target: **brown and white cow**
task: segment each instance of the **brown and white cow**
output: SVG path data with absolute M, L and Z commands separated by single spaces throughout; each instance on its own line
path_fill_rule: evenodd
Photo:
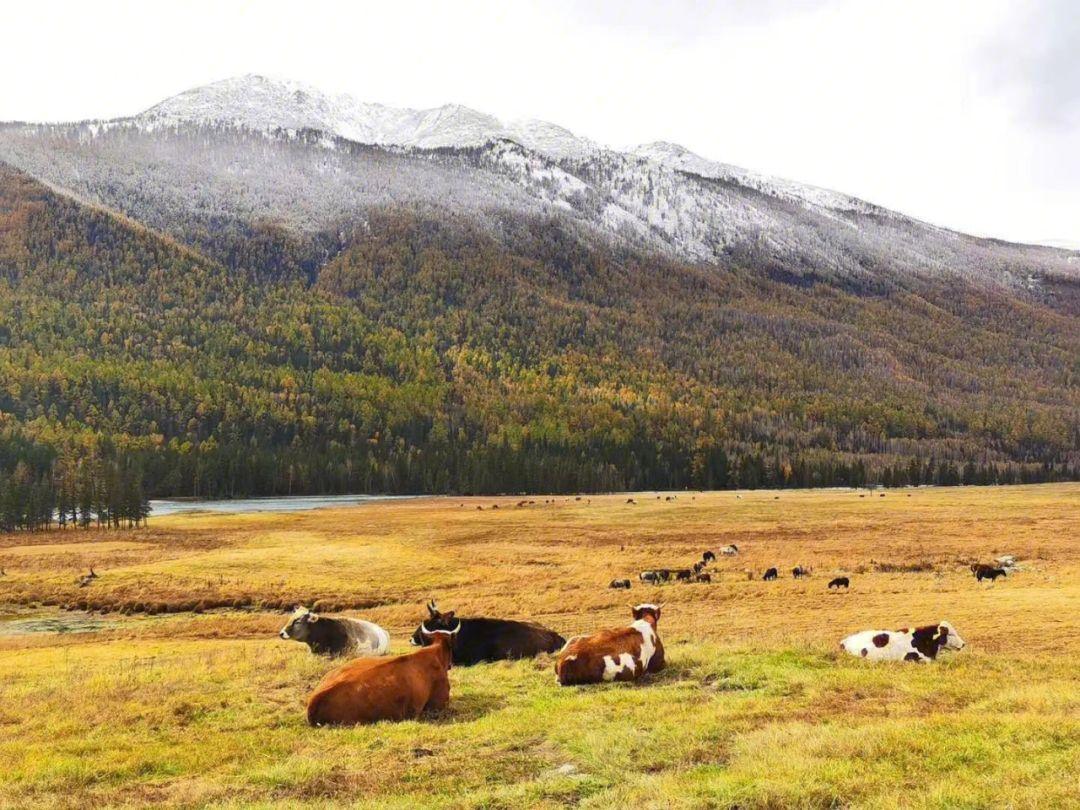
M 566 644 L 559 654 L 555 669 L 558 682 L 561 686 L 635 680 L 647 673 L 659 672 L 664 666 L 664 648 L 656 631 L 662 607 L 651 604 L 641 604 L 631 608 L 633 621 L 629 626 L 604 630 L 592 635 L 575 637 Z
M 961 650 L 966 644 L 948 621 L 939 624 L 893 631 L 869 630 L 856 633 L 842 640 L 840 646 L 851 655 L 874 661 L 908 661 L 919 662 L 935 660 L 941 649 Z
M 452 665 L 452 644 L 455 631 L 438 630 L 425 634 L 428 645 L 415 652 L 383 659 L 358 658 L 328 673 L 319 684 L 308 700 L 307 709 L 308 722 L 313 726 L 367 724 L 383 720 L 396 721 L 418 718 L 426 710 L 438 711 L 448 705 L 450 690 L 448 672 Z

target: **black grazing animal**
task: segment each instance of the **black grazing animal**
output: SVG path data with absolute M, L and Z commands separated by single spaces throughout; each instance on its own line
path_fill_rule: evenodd
M 772 567 L 765 572 L 763 576 L 763 580 L 768 581 L 776 580 L 778 576 L 777 568 Z
M 705 569 L 707 563 L 700 561 L 693 564 L 693 573 L 698 574 Z
M 630 589 L 631 585 L 631 581 L 628 579 L 624 579 L 620 580 L 612 580 L 608 588 L 617 589 Z
M 671 579 L 672 571 L 669 569 L 658 569 L 657 572 L 659 576 L 661 581 L 668 581 Z
M 697 574 L 694 580 L 701 583 L 711 583 L 712 579 L 710 574 L 702 572 Z
M 636 504 L 636 503 L 635 499 L 631 498 L 628 498 L 626 502 L 628 504 Z
M 654 584 L 660 584 L 662 578 L 659 571 L 644 571 L 639 574 L 639 579 L 644 582 L 650 582 Z
M 806 569 L 801 566 L 796 566 L 792 572 L 793 578 L 797 579 L 809 576 L 811 572 L 809 569 Z
M 561 635 L 536 623 L 479 617 L 458 620 L 453 611 L 441 613 L 433 600 L 428 605 L 429 617 L 417 629 L 409 642 L 416 646 L 425 646 L 431 642 L 431 632 L 442 630 L 454 633 L 452 650 L 453 664 L 466 666 L 488 661 L 530 658 L 542 653 L 555 653 L 563 647 L 566 641 Z
M 995 568 L 987 566 L 983 566 L 976 570 L 975 575 L 976 579 L 980 582 L 987 579 L 994 583 L 998 577 L 1003 577 L 1007 576 L 1007 571 L 1003 568 Z
M 845 588 L 849 588 L 850 584 L 848 577 L 837 577 L 828 582 L 828 588 L 831 589 L 835 588 L 838 589 L 841 587 Z
M 716 555 L 711 551 L 705 551 L 702 557 L 702 562 L 707 563 L 705 564 L 711 563 L 716 561 Z
M 689 569 L 681 569 L 674 571 L 676 581 L 684 581 L 688 582 L 691 581 L 694 572 Z

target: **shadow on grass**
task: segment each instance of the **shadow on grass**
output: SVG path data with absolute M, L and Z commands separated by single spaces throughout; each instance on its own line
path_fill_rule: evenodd
M 492 692 L 471 692 L 464 694 L 451 694 L 450 704 L 443 710 L 425 715 L 426 720 L 439 725 L 473 721 L 478 720 L 489 714 L 500 710 L 507 705 L 506 696 Z

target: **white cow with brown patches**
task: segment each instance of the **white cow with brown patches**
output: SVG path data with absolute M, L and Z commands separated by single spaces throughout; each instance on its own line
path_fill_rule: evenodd
M 659 672 L 664 666 L 664 650 L 656 629 L 662 607 L 651 604 L 642 604 L 632 607 L 633 622 L 626 627 L 603 630 L 592 635 L 575 637 L 568 642 L 559 654 L 555 669 L 559 684 L 572 685 L 635 680 L 647 673 Z

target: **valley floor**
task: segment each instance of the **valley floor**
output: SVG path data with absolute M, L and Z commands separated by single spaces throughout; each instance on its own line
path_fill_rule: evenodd
M 428 807 L 832 807 L 1077 806 L 1080 802 L 1080 484 L 1027 487 L 849 491 L 675 493 L 543 498 L 429 498 L 293 514 L 182 515 L 152 519 L 148 528 L 129 532 L 66 532 L 0 536 L 0 803 L 4 807 L 142 804 Z M 648 682 L 560 689 L 553 678 L 553 659 L 454 668 L 450 708 L 425 721 L 343 730 L 308 728 L 303 711 L 305 696 L 332 664 L 277 636 L 288 607 L 300 602 L 371 619 L 391 630 L 394 652 L 403 652 L 429 597 L 460 614 L 534 618 L 568 636 L 629 621 L 627 602 L 662 602 L 668 669 Z M 937 622 L 950 620 L 969 646 L 930 665 L 875 665 L 839 654 L 838 640 L 853 631 Z M 643 568 L 682 567 L 730 542 L 742 553 L 714 564 L 712 584 L 643 586 L 635 576 Z M 1003 554 L 1017 555 L 1020 570 L 993 585 L 976 583 L 967 565 Z M 75 633 L 23 632 L 48 622 L 70 623 Z M 825 583 L 840 573 L 851 577 L 851 592 L 829 592 Z M 100 577 L 85 589 L 74 582 L 92 564 Z M 630 593 L 607 589 L 610 579 L 632 578 Z M 814 569 L 810 579 L 792 580 L 795 564 Z M 781 579 L 762 583 L 761 571 L 776 565 Z M 93 619 L 58 607 L 94 607 Z

